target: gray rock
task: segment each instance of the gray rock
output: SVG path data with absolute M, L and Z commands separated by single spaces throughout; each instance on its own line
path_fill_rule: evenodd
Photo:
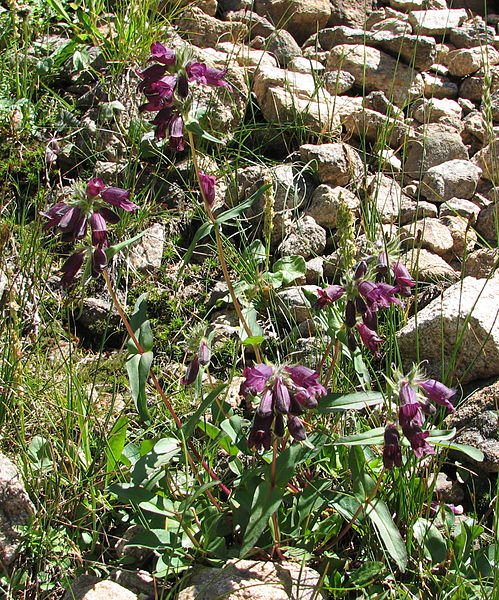
M 449 256 L 454 246 L 454 241 L 449 230 L 440 220 L 433 218 L 426 218 L 417 221 L 400 229 L 400 233 L 404 240 L 404 246 L 411 248 L 414 247 L 420 247 L 428 250 L 443 257 Z
M 456 117 L 460 119 L 462 115 L 462 109 L 456 101 L 446 98 L 442 99 L 434 98 L 426 98 L 415 101 L 411 108 L 412 116 L 421 123 L 435 122 L 444 117 Z
M 17 556 L 22 537 L 16 528 L 28 524 L 36 510 L 25 489 L 17 468 L 12 461 L 0 453 L 0 563 L 5 567 L 9 566 Z
M 373 24 L 370 29 L 372 31 L 383 31 L 388 32 L 393 34 L 412 35 L 412 27 L 408 21 L 400 18 L 394 17 L 388 17 Z
M 453 29 L 449 33 L 449 40 L 451 44 L 457 48 L 470 48 L 494 43 L 494 28 L 486 25 L 485 21 L 479 16 L 477 16 L 462 23 L 460 27 Z
M 315 221 L 311 216 L 304 216 L 293 223 L 288 234 L 280 245 L 278 250 L 282 256 L 292 256 L 296 255 L 305 257 L 305 258 L 322 253 L 326 244 L 326 231 L 319 225 Z
M 447 503 L 458 505 L 464 500 L 464 492 L 461 486 L 457 481 L 452 481 L 445 473 L 441 472 L 437 474 L 437 477 L 434 492 L 438 499 Z
M 165 240 L 165 226 L 160 223 L 155 223 L 146 229 L 143 236 L 131 247 L 128 259 L 132 268 L 140 272 L 151 273 L 160 269 L 162 262 L 162 258 Z
M 361 201 L 356 195 L 347 189 L 341 186 L 332 186 L 324 184 L 317 187 L 313 193 L 310 206 L 306 211 L 307 215 L 313 217 L 317 223 L 323 227 L 334 228 L 337 226 L 337 218 L 340 207 L 344 205 L 358 217 Z
M 148 548 L 136 547 L 127 545 L 139 534 L 145 532 L 145 529 L 140 525 L 131 525 L 124 531 L 115 543 L 115 547 L 116 555 L 120 558 L 127 557 L 130 562 L 126 564 L 137 564 L 135 563 L 143 564 L 154 552 Z
M 65 594 L 62 600 L 137 600 L 137 595 L 126 589 L 117 583 L 107 580 L 103 580 L 97 577 L 86 575 L 82 575 L 75 580 L 70 589 Z
M 276 27 L 283 28 L 290 32 L 297 41 L 301 44 L 311 35 L 326 25 L 331 15 L 331 5 L 329 0 L 294 0 L 291 2 L 279 0 L 255 0 L 255 12 L 270 19 Z
M 322 79 L 325 89 L 333 96 L 339 95 L 348 91 L 355 85 L 355 77 L 349 72 L 339 70 L 341 71 L 330 71 L 326 72 L 322 75 Z
M 481 471 L 499 473 L 499 440 L 488 438 L 482 432 L 477 425 L 463 430 L 452 440 L 459 444 L 467 445 L 482 451 L 484 456 L 483 461 L 478 462 L 465 455 L 459 453 L 460 460 L 464 460 L 473 464 Z M 489 421 L 488 426 L 497 428 L 499 424 L 499 413 L 496 411 L 490 411 L 482 415 L 482 419 L 486 417 Z
M 468 160 L 468 152 L 459 134 L 446 131 L 439 125 L 426 125 L 422 132 L 418 132 L 417 136 L 407 141 L 406 158 L 404 165 L 404 171 L 409 178 L 414 179 L 420 179 L 430 168 L 450 160 L 459 159 Z
M 499 323 L 497 303 L 499 292 L 499 276 L 486 280 L 467 277 L 443 292 L 442 297 L 436 299 L 410 319 L 406 326 L 399 331 L 397 335 L 401 355 L 405 363 L 409 364 L 417 360 L 428 360 L 427 370 L 429 375 L 438 379 L 442 373 L 451 370 L 455 379 L 464 384 L 477 379 L 499 375 Z
M 118 569 L 110 573 L 110 579 L 124 588 L 138 595 L 141 594 L 154 597 L 155 585 L 155 580 L 150 573 L 144 570 L 139 570 L 133 571 L 122 569 Z
M 186 587 L 179 593 L 178 600 L 214 600 L 222 597 L 232 600 L 244 600 L 250 597 L 254 600 L 311 600 L 322 597 L 318 589 L 320 581 L 320 575 L 315 571 L 296 562 L 285 562 L 279 563 L 232 559 L 226 563 L 223 569 L 199 567 L 194 570 L 186 583 Z
M 310 302 L 306 297 L 304 293 L 305 290 L 314 294 L 318 287 L 314 285 L 306 285 L 304 286 L 294 286 L 278 291 L 277 296 L 277 304 L 280 310 L 279 317 L 285 321 L 290 319 L 295 322 L 300 323 L 311 318 Z
M 418 204 L 403 193 L 400 185 L 393 179 L 381 173 L 372 177 L 369 183 L 368 188 L 369 197 L 374 201 L 379 218 L 382 223 L 395 223 L 406 224 L 410 222 L 418 212 Z M 419 209 L 419 217 L 424 216 L 424 206 Z
M 406 138 L 414 135 L 414 130 L 402 121 L 385 115 L 373 110 L 365 108 L 355 108 L 345 115 L 342 121 L 343 125 L 348 133 L 359 139 L 390 146 L 391 148 L 398 149 L 405 142 Z
M 499 163 L 498 159 L 499 155 L 499 137 L 498 137 L 472 157 L 472 162 L 480 168 L 482 169 L 482 177 L 499 186 Z
M 482 100 L 484 92 L 486 89 L 493 93 L 499 88 L 499 66 L 491 66 L 486 71 L 482 69 L 475 74 L 463 79 L 459 88 L 459 96 L 462 98 L 478 102 Z
M 400 261 L 408 268 L 414 279 L 424 282 L 445 282 L 454 283 L 459 279 L 459 275 L 444 259 L 437 255 L 421 248 L 422 249 L 413 249 L 401 256 Z
M 343 0 L 340 2 L 331 2 L 331 16 L 328 23 L 329 26 L 345 25 L 355 27 L 363 27 L 371 12 L 375 6 L 375 0 L 363 0 L 363 2 L 358 2 L 358 0 Z
M 321 144 L 317 145 L 307 144 L 300 146 L 300 154 L 303 162 L 316 161 L 318 168 L 318 177 L 320 182 L 340 186 L 345 186 L 353 180 L 357 185 L 364 179 L 364 165 L 361 158 L 355 149 L 347 144 L 341 143 L 333 143 L 331 144 Z
M 475 232 L 470 226 L 469 222 L 465 218 L 458 216 L 444 216 L 439 219 L 449 230 L 453 239 L 453 245 L 449 255 L 450 258 L 454 257 L 462 260 L 466 255 L 474 249 L 477 241 L 477 236 Z
M 395 119 L 403 119 L 404 115 L 403 111 L 390 102 L 383 91 L 372 91 L 363 100 L 363 105 L 364 107 Z
M 235 44 L 231 42 L 222 42 L 216 45 L 216 49 L 225 52 L 230 56 L 235 59 L 240 66 L 251 66 L 258 67 L 262 65 L 267 65 L 277 67 L 277 60 L 272 54 L 263 50 L 257 50 L 243 44 Z
M 466 20 L 467 16 L 466 10 L 462 9 L 437 9 L 435 10 L 414 10 L 409 13 L 409 20 L 413 27 L 413 29 L 416 34 L 432 36 L 446 34 L 453 29 L 458 27 Z
M 306 284 L 316 284 L 323 279 L 323 269 L 324 259 L 318 256 L 313 258 L 306 261 L 306 272 L 305 276 Z
M 476 229 L 485 239 L 485 240 L 491 244 L 496 245 L 498 242 L 499 203 L 496 202 L 489 205 L 481 210 L 476 225 Z
M 420 187 L 420 192 L 422 196 L 433 202 L 438 203 L 444 202 L 458 196 L 461 198 L 468 199 L 472 198 L 475 193 L 479 178 L 481 174 L 482 170 L 470 161 L 457 159 L 444 162 L 428 169 L 424 175 Z
M 440 205 L 439 216 L 453 216 L 458 215 L 464 217 L 469 223 L 474 223 L 479 215 L 480 209 L 476 204 L 466 199 L 454 197 Z
M 284 68 L 288 65 L 290 61 L 297 57 L 302 57 L 302 50 L 293 37 L 289 32 L 283 29 L 278 29 L 268 37 L 265 44 L 265 48 L 275 56 L 280 66 Z
M 428 98 L 445 99 L 454 99 L 458 97 L 458 85 L 443 75 L 429 72 L 423 72 L 421 74 L 424 84 L 424 96 Z
M 485 67 L 499 64 L 499 52 L 492 46 L 482 46 L 480 47 L 460 49 L 449 52 L 447 59 L 447 65 L 449 69 L 449 73 L 453 76 L 462 77 L 473 74 Z
M 292 71 L 304 73 L 315 74 L 320 74 L 324 71 L 325 67 L 319 62 L 303 57 L 294 57 L 288 64 L 288 69 Z
M 248 28 L 248 37 L 251 39 L 257 36 L 261 36 L 266 38 L 276 31 L 275 27 L 264 17 L 250 10 L 239 10 L 226 13 L 226 19 L 232 21 L 238 21 L 244 23 Z
M 466 276 L 470 276 L 478 279 L 491 277 L 499 267 L 499 249 L 495 248 L 482 248 L 468 254 L 463 265 L 463 271 Z
M 183 11 L 177 21 L 178 31 L 181 32 L 182 36 L 194 45 L 201 48 L 214 48 L 218 42 L 225 41 L 241 41 L 247 38 L 248 34 L 248 27 L 243 23 L 236 21 L 222 21 L 212 16 L 208 15 L 198 7 L 190 7 Z
M 101 335 L 106 327 L 117 328 L 120 322 L 119 316 L 109 301 L 101 298 L 88 297 L 83 300 L 82 309 L 78 319 L 78 324 L 84 327 L 91 335 Z

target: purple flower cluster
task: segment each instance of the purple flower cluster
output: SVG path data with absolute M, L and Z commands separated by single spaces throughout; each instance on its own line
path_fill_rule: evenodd
M 148 62 L 155 61 L 153 65 L 138 73 L 142 80 L 138 89 L 147 97 L 147 102 L 140 106 L 140 112 L 153 112 L 157 113 L 151 122 L 155 127 L 155 136 L 158 140 L 169 136 L 170 149 L 174 151 L 181 151 L 185 149 L 184 134 L 184 115 L 186 100 L 189 96 L 189 84 L 193 82 L 204 85 L 230 88 L 229 84 L 223 80 L 227 72 L 209 67 L 203 63 L 191 61 L 186 62 L 185 52 L 178 52 L 166 47 L 158 41 L 151 45 L 151 54 Z
M 434 453 L 433 447 L 427 443 L 426 439 L 429 435 L 428 431 L 421 430 L 425 419 L 425 414 L 430 415 L 435 413 L 436 409 L 432 402 L 445 407 L 450 412 L 454 412 L 454 407 L 450 400 L 456 393 L 456 391 L 433 379 L 421 379 L 416 377 L 412 383 L 407 380 L 400 382 L 398 397 L 399 401 L 398 418 L 399 425 L 404 435 L 410 443 L 413 453 L 419 458 L 425 455 Z M 401 466 L 401 451 L 399 443 L 399 431 L 393 423 L 385 428 L 383 458 L 384 466 L 390 469 L 396 466 Z
M 386 252 L 381 252 L 378 256 L 374 270 L 369 271 L 368 262 L 362 260 L 354 269 L 352 285 L 332 285 L 324 289 L 317 289 L 318 298 L 315 304 L 315 309 L 322 309 L 334 303 L 346 294 L 345 317 L 345 323 L 349 331 L 348 336 L 350 345 L 355 347 L 355 340 L 351 331 L 356 330 L 363 344 L 376 356 L 380 356 L 379 347 L 384 341 L 377 334 L 378 321 L 377 312 L 394 304 L 403 306 L 402 301 L 397 296 L 408 296 L 415 283 L 405 266 L 401 263 L 395 261 L 389 262 Z M 391 275 L 396 285 L 380 280 Z M 368 277 L 369 272 L 373 275 L 372 280 Z M 370 257 L 369 262 L 373 262 L 374 257 Z M 358 323 L 358 315 L 362 321 Z
M 187 367 L 186 373 L 181 380 L 181 385 L 190 385 L 195 382 L 199 373 L 200 367 L 209 365 L 211 358 L 211 350 L 205 338 L 200 341 L 197 353 Z
M 300 416 L 307 409 L 316 408 L 318 403 L 317 398 L 327 394 L 326 389 L 318 381 L 319 374 L 311 369 L 303 366 L 285 367 L 276 367 L 264 364 L 258 364 L 253 367 L 244 369 L 243 374 L 245 380 L 241 386 L 240 392 L 243 397 L 260 395 L 260 404 L 256 412 L 248 440 L 248 444 L 250 448 L 269 450 L 272 444 L 272 433 L 278 437 L 282 437 L 285 432 L 284 416 L 286 417 L 289 434 L 297 441 L 303 441 L 306 437 L 305 428 Z
M 119 215 L 109 208 L 108 205 L 130 212 L 140 208 L 129 200 L 130 192 L 120 188 L 108 186 L 99 177 L 89 181 L 86 187 L 77 181 L 73 189 L 73 196 L 69 202 L 61 202 L 54 205 L 40 215 L 48 219 L 44 226 L 45 231 L 57 226 L 62 232 L 62 241 L 71 242 L 82 240 L 87 234 L 89 224 L 91 232 L 91 246 L 80 250 L 70 256 L 61 269 L 63 273 L 61 282 L 64 287 L 71 285 L 82 266 L 88 253 L 91 252 L 91 268 L 93 277 L 98 275 L 107 267 L 107 258 L 104 250 L 109 247 L 107 223 L 116 224 L 120 219 Z

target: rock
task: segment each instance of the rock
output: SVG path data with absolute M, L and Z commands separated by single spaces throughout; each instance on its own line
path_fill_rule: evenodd
M 146 531 L 141 525 L 132 525 L 126 528 L 126 529 L 116 541 L 115 546 L 116 555 L 120 558 L 127 557 L 127 565 L 139 563 L 139 564 L 143 564 L 153 553 L 152 549 L 133 546 L 129 546 L 128 544 L 133 541 L 133 538 Z
M 137 600 L 138 596 L 115 582 L 88 575 L 82 575 L 75 580 L 70 588 L 65 594 L 62 600 Z
M 293 223 L 288 234 L 279 247 L 279 251 L 282 256 L 291 256 L 298 255 L 306 258 L 313 255 L 321 254 L 325 248 L 326 242 L 326 231 L 320 226 L 315 221 L 311 216 L 304 216 Z
M 461 198 L 468 199 L 472 198 L 475 193 L 479 178 L 482 170 L 470 161 L 456 159 L 444 162 L 428 169 L 424 175 L 421 183 L 419 187 L 421 195 L 431 201 L 437 203 L 443 202 L 459 196 Z
M 248 36 L 250 40 L 258 36 L 262 36 L 263 38 L 267 38 L 276 31 L 275 27 L 264 17 L 250 10 L 238 10 L 236 11 L 232 11 L 226 14 L 226 18 L 231 21 L 238 21 L 244 23 L 248 28 Z
M 140 594 L 150 596 L 154 598 L 155 580 L 150 573 L 144 570 L 140 570 L 132 571 L 123 569 L 119 569 L 110 573 L 111 580 L 130 591 L 140 596 Z
M 440 221 L 434 218 L 425 218 L 404 227 L 400 230 L 400 234 L 404 237 L 404 245 L 410 247 L 420 247 L 429 250 L 442 257 L 448 256 L 454 245 L 454 241 L 448 228 Z
M 306 261 L 306 271 L 305 278 L 307 284 L 316 284 L 323 279 L 323 267 L 324 259 L 318 256 L 313 258 Z
M 306 285 L 304 286 L 291 286 L 277 292 L 277 305 L 279 309 L 279 317 L 285 321 L 290 318 L 295 322 L 300 323 L 311 318 L 310 302 L 305 295 L 305 291 L 315 294 L 317 287 L 316 285 Z
M 459 280 L 459 275 L 444 259 L 437 255 L 421 248 L 422 249 L 413 249 L 401 256 L 400 260 L 409 270 L 414 278 L 419 281 L 426 282 L 438 282 L 442 281 L 452 283 Z
M 470 276 L 478 279 L 492 277 L 499 266 L 499 249 L 495 248 L 482 248 L 470 253 L 466 258 L 466 260 L 463 265 L 463 271 L 466 276 Z
M 420 74 L 422 75 L 424 86 L 424 96 L 426 97 L 438 99 L 453 99 L 458 97 L 458 85 L 448 78 L 442 75 L 428 72 L 424 72 Z
M 325 26 L 331 15 L 331 6 L 329 0 L 255 0 L 255 12 L 270 19 L 276 27 L 283 28 L 290 32 L 297 41 L 301 44 L 311 35 Z
M 381 20 L 371 26 L 371 31 L 383 31 L 388 32 L 393 34 L 410 35 L 412 34 L 412 26 L 405 20 L 398 18 L 394 17 L 390 17 Z
M 17 468 L 9 458 L 0 453 L 0 562 L 4 567 L 8 567 L 14 561 L 17 556 L 22 537 L 16 528 L 28 524 L 36 510 L 25 489 Z
M 485 66 L 497 65 L 499 62 L 499 53 L 492 45 L 472 48 L 460 49 L 449 52 L 447 65 L 449 69 L 449 73 L 453 76 L 462 77 L 475 73 Z
M 443 130 L 437 125 L 430 125 L 424 127 L 423 131 L 416 134 L 413 138 L 407 141 L 406 158 L 404 165 L 404 171 L 409 178 L 414 179 L 420 179 L 430 168 L 450 160 L 459 159 L 468 160 L 468 152 L 459 134 Z
M 317 82 L 314 76 L 310 74 L 294 72 L 279 68 L 267 66 L 261 66 L 255 73 L 253 90 L 257 97 L 259 103 L 265 104 L 264 98 L 267 92 L 270 87 L 282 87 L 300 97 L 307 99 L 318 98 L 324 102 L 328 102 L 332 101 L 331 96 L 322 90 L 318 89 Z
M 244 600 L 250 597 L 254 600 L 291 600 L 312 600 L 321 596 L 318 588 L 320 581 L 320 574 L 298 562 L 285 562 L 279 563 L 232 559 L 227 562 L 223 569 L 203 567 L 196 568 L 188 579 L 184 588 L 178 595 L 178 600 L 213 600 L 222 597 L 228 600 Z
M 337 227 L 337 222 L 338 212 L 341 205 L 346 205 L 357 217 L 359 212 L 361 201 L 356 195 L 344 187 L 340 186 L 332 186 L 323 184 L 318 186 L 313 193 L 310 206 L 306 211 L 306 215 L 313 217 L 318 225 L 329 228 L 333 228 Z
M 487 26 L 485 22 L 480 16 L 476 16 L 462 23 L 460 27 L 453 29 L 449 32 L 449 42 L 457 48 L 470 48 L 492 44 L 494 41 L 494 31 L 493 27 Z
M 266 51 L 253 49 L 248 46 L 241 44 L 235 44 L 231 42 L 224 42 L 217 44 L 216 49 L 225 52 L 230 56 L 235 59 L 240 66 L 256 66 L 267 65 L 273 67 L 277 67 L 277 62 L 276 58 Z
M 272 53 L 276 57 L 278 62 L 281 67 L 286 67 L 290 61 L 294 58 L 302 56 L 302 50 L 293 37 L 289 32 L 283 29 L 279 29 L 268 37 L 265 43 L 265 49 Z
M 460 259 L 464 258 L 467 254 L 473 250 L 477 241 L 477 236 L 474 230 L 470 227 L 470 223 L 462 217 L 458 216 L 444 216 L 439 219 L 449 230 L 453 239 L 453 245 L 450 256 Z
M 499 66 L 493 66 L 486 69 L 488 70 L 482 69 L 475 74 L 463 79 L 459 88 L 459 97 L 478 102 L 482 100 L 485 89 L 490 90 L 490 93 L 494 93 L 499 87 Z
M 342 122 L 347 132 L 359 139 L 384 145 L 386 144 L 392 148 L 399 148 L 405 141 L 407 137 L 414 135 L 414 131 L 407 125 L 403 122 L 380 113 L 366 108 L 355 108 L 343 117 Z
M 428 2 L 425 0 L 390 0 L 390 5 L 392 8 L 406 12 L 413 10 L 424 9 L 443 9 L 447 8 L 446 0 L 431 0 Z
M 161 266 L 165 240 L 165 226 L 160 223 L 155 223 L 146 229 L 143 236 L 131 247 L 128 259 L 132 268 L 140 272 L 150 273 L 159 270 Z
M 404 119 L 404 114 L 402 110 L 397 107 L 391 102 L 390 102 L 383 91 L 373 91 L 363 98 L 363 103 L 364 107 L 395 119 Z
M 347 144 L 341 143 L 333 143 L 331 144 L 321 144 L 317 145 L 307 144 L 300 146 L 300 151 L 301 159 L 305 162 L 316 161 L 318 168 L 318 177 L 320 182 L 338 186 L 346 186 L 352 179 L 357 183 L 363 180 L 364 174 L 364 165 L 362 160 L 356 150 Z
M 325 68 L 322 64 L 317 61 L 311 60 L 307 58 L 303 57 L 295 57 L 288 63 L 287 68 L 292 71 L 311 74 L 322 73 Z
M 389 55 L 377 49 L 361 44 L 350 45 L 346 44 L 341 44 L 331 49 L 326 66 L 328 70 L 346 70 L 353 74 L 357 85 L 369 91 L 378 90 L 384 91 L 388 98 L 398 105 L 404 105 L 407 101 L 422 95 L 424 86 L 421 76 L 408 66 Z
M 436 122 L 442 117 L 461 118 L 462 114 L 462 108 L 456 101 L 446 98 L 442 99 L 434 98 L 425 98 L 415 101 L 411 108 L 412 116 L 421 123 Z
M 437 474 L 434 492 L 438 499 L 446 503 L 457 505 L 463 501 L 464 497 L 464 492 L 461 486 L 457 481 L 452 481 L 445 473 L 441 472 Z
M 498 137 L 472 157 L 472 162 L 480 168 L 482 169 L 482 177 L 489 180 L 499 186 L 499 164 L 498 160 L 499 154 L 499 137 Z
M 194 6 L 201 9 L 202 11 L 211 16 L 214 17 L 218 7 L 217 0 L 195 0 L 193 3 L 192 0 L 184 0 L 182 3 L 183 7 L 188 4 L 190 6 Z
M 453 197 L 440 206 L 439 215 L 442 217 L 447 215 L 452 216 L 458 215 L 464 217 L 469 222 L 473 224 L 479 215 L 480 209 L 476 204 L 466 199 Z
M 428 360 L 427 370 L 430 377 L 440 378 L 442 372 L 452 372 L 454 379 L 464 384 L 477 379 L 499 375 L 499 319 L 497 313 L 497 299 L 499 292 L 499 276 L 486 280 L 467 277 L 443 292 L 442 297 L 434 300 L 414 317 L 397 334 L 400 352 L 404 362 L 409 364 L 417 360 Z
M 481 210 L 476 225 L 476 229 L 485 239 L 489 244 L 497 245 L 498 241 L 498 230 L 499 208 L 499 203 L 497 202 L 489 205 Z
M 120 322 L 119 316 L 109 301 L 101 298 L 88 297 L 83 299 L 83 306 L 78 318 L 78 324 L 86 329 L 91 336 L 100 336 L 108 327 L 117 328 Z
M 488 431 L 495 426 L 496 431 L 499 424 L 499 415 L 498 411 L 488 411 L 479 416 L 464 431 L 459 432 L 453 441 L 456 443 L 473 447 L 483 452 L 484 457 L 482 461 L 478 462 L 459 452 L 459 459 L 474 464 L 479 471 L 499 473 L 499 440 L 488 437 L 481 431 L 484 426 Z
M 405 33 L 394 33 L 387 31 L 378 31 L 373 33 L 368 42 L 364 42 L 380 49 L 392 55 L 395 59 L 403 61 L 409 65 L 419 70 L 424 70 L 429 68 L 435 61 L 437 52 L 434 38 L 422 35 L 412 35 Z
M 199 8 L 195 7 L 190 7 L 183 11 L 177 21 L 178 31 L 182 33 L 182 36 L 194 45 L 203 48 L 214 48 L 219 42 L 226 41 L 236 42 L 240 40 L 244 40 L 248 35 L 248 27 L 243 23 L 236 21 L 222 21 L 212 16 L 208 15 Z
M 436 10 L 414 10 L 409 13 L 409 21 L 413 27 L 414 33 L 421 35 L 435 36 L 448 34 L 451 30 L 458 27 L 466 20 L 467 16 L 466 10 L 462 9 L 438 9 Z
M 378 216 L 382 223 L 396 223 L 405 224 L 411 222 L 418 212 L 418 204 L 412 200 L 402 192 L 401 186 L 393 179 L 381 173 L 372 177 L 368 187 L 369 198 L 373 200 L 375 204 Z M 419 217 L 424 216 L 424 206 L 419 209 Z
M 331 16 L 328 23 L 329 26 L 346 25 L 356 27 L 363 27 L 375 5 L 375 0 L 363 0 L 361 3 L 356 0 L 343 0 L 340 2 L 331 2 Z

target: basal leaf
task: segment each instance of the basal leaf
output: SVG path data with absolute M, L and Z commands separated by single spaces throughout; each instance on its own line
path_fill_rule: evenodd
M 384 502 L 377 498 L 370 502 L 370 503 L 365 511 L 367 516 L 372 522 L 384 546 L 388 553 L 397 564 L 401 572 L 404 572 L 408 561 L 408 556 L 406 547 L 403 539 L 391 516 L 390 512 Z
M 360 410 L 365 408 L 368 406 L 375 406 L 383 403 L 384 397 L 380 392 L 355 392 L 357 393 L 345 394 L 328 394 L 320 399 L 318 409 L 320 413 L 339 412 L 350 410 Z
M 127 360 L 126 365 L 128 375 L 130 384 L 131 394 L 135 404 L 136 409 L 140 417 L 144 421 L 148 421 L 150 417 L 147 406 L 146 389 L 146 384 L 153 358 L 153 352 L 147 352 L 143 354 L 134 354 Z
M 432 561 L 432 564 L 439 564 L 446 560 L 447 556 L 447 545 L 445 540 L 439 530 L 429 520 L 420 517 L 413 525 L 413 530 L 414 536 L 422 548 L 426 558 Z

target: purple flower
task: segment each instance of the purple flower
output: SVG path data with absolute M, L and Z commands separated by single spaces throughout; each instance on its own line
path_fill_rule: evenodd
M 99 178 L 94 178 L 88 182 L 86 189 L 86 193 L 89 198 L 94 198 L 99 196 L 103 190 L 107 187 L 105 183 Z
M 398 291 L 396 287 L 382 282 L 378 283 L 374 283 L 369 281 L 362 281 L 357 284 L 358 291 L 366 301 L 370 310 L 375 311 L 381 308 L 385 308 L 389 307 L 391 303 L 395 303 L 401 306 L 403 306 L 401 301 L 393 295 Z
M 385 430 L 384 437 L 383 460 L 384 467 L 388 469 L 393 469 L 394 466 L 401 467 L 402 463 L 402 457 L 399 439 L 399 433 L 395 425 L 389 423 Z
M 223 71 L 209 67 L 205 63 L 193 62 L 186 65 L 186 71 L 189 81 L 195 81 L 202 84 L 217 87 L 227 87 L 230 91 L 231 87 L 224 79 L 227 71 Z
M 171 49 L 166 47 L 159 42 L 155 42 L 151 44 L 150 53 L 151 55 L 149 60 L 155 60 L 165 65 L 174 65 L 176 61 L 176 56 L 175 51 Z
M 64 215 L 70 208 L 70 206 L 63 202 L 55 204 L 46 211 L 42 211 L 38 214 L 50 220 L 44 224 L 44 229 L 47 230 L 53 227 L 58 225 Z
M 388 272 L 388 257 L 386 252 L 383 251 L 379 253 L 378 257 L 378 261 L 376 267 L 378 274 L 382 275 L 386 275 Z
M 189 385 L 193 383 L 196 379 L 199 373 L 200 365 L 199 357 L 195 356 L 193 360 L 189 364 L 187 368 L 186 373 L 181 380 L 181 385 Z
M 86 250 L 80 250 L 69 257 L 64 264 L 61 269 L 63 275 L 61 279 L 61 283 L 63 287 L 69 287 L 73 283 L 76 276 L 83 264 L 86 254 Z
M 92 276 L 96 277 L 107 267 L 108 263 L 107 257 L 102 247 L 100 246 L 93 251 L 92 258 Z
M 432 379 L 428 379 L 423 381 L 417 381 L 417 385 L 422 388 L 429 399 L 433 402 L 446 407 L 449 412 L 453 412 L 456 410 L 450 400 L 456 393 L 456 390 L 452 389 L 437 381 Z
M 392 262 L 391 265 L 392 272 L 398 286 L 402 288 L 409 288 L 414 286 L 416 283 L 403 263 L 397 262 Z
M 128 212 L 136 211 L 139 207 L 135 204 L 129 201 L 130 192 L 120 188 L 114 187 L 107 187 L 100 195 L 103 200 L 110 204 Z
M 304 441 L 306 438 L 306 434 L 304 425 L 302 421 L 299 417 L 292 414 L 288 414 L 287 419 L 288 430 L 291 436 L 297 441 Z
M 290 407 L 290 394 L 288 388 L 285 386 L 281 377 L 277 377 L 275 383 L 273 387 L 273 392 L 275 407 L 277 411 L 282 414 L 288 414 Z
M 216 179 L 213 175 L 208 175 L 200 171 L 199 173 L 199 177 L 204 198 L 209 206 L 212 207 L 215 199 L 215 191 Z
M 379 337 L 375 331 L 370 329 L 363 323 L 358 323 L 356 326 L 363 344 L 378 358 L 381 354 L 378 349 L 378 345 L 384 343 L 384 340 Z
M 318 382 L 319 374 L 315 371 L 306 367 L 298 365 L 294 367 L 286 367 L 286 371 L 290 374 L 294 385 L 291 390 L 292 398 L 302 406 L 308 409 L 316 408 L 318 403 L 316 398 L 326 395 L 327 391 L 324 386 Z
M 263 417 L 266 417 L 273 414 L 274 410 L 274 400 L 273 393 L 271 389 L 266 389 L 262 395 L 262 399 L 258 408 L 257 411 L 258 414 Z
M 245 368 L 242 374 L 246 381 L 241 385 L 240 392 L 245 398 L 249 393 L 254 396 L 263 391 L 268 380 L 273 375 L 273 367 L 263 364 L 259 364 L 252 367 Z
M 183 134 L 184 126 L 182 116 L 178 115 L 174 115 L 170 122 L 170 146 L 171 150 L 176 151 L 183 151 L 185 147 Z
M 205 339 L 202 339 L 199 345 L 198 353 L 199 361 L 201 365 L 206 366 L 210 363 L 211 357 L 211 351 L 209 346 Z
M 356 320 L 356 309 L 354 301 L 348 300 L 346 304 L 345 311 L 345 323 L 347 327 L 351 328 L 355 326 Z
M 317 288 L 317 292 L 318 298 L 314 306 L 314 308 L 319 310 L 324 308 L 325 306 L 333 303 L 341 297 L 345 292 L 344 288 L 338 285 L 332 285 L 324 289 Z
M 376 332 L 378 324 L 377 314 L 376 312 L 369 309 L 366 309 L 362 314 L 362 320 L 365 325 L 370 329 Z
M 424 422 L 424 418 L 422 408 L 419 402 L 405 404 L 400 406 L 398 415 L 399 419 L 399 423 L 401 427 L 418 428 L 422 426 Z
M 403 427 L 402 429 L 405 436 L 409 441 L 411 445 L 413 452 L 416 457 L 420 458 L 426 454 L 434 454 L 434 448 L 427 443 L 426 439 L 429 435 L 428 431 L 423 432 L 419 427 Z
M 272 434 L 271 427 L 274 420 L 274 415 L 262 416 L 257 413 L 256 412 L 253 423 L 248 439 L 248 448 L 255 448 L 257 451 L 261 449 L 269 450 L 272 442 Z
M 72 206 L 67 210 L 59 221 L 58 225 L 62 232 L 62 239 L 66 242 L 70 242 L 85 237 L 87 229 L 87 217 L 78 206 Z
M 96 212 L 90 216 L 90 224 L 92 232 L 92 244 L 95 246 L 101 246 L 108 243 L 108 237 L 107 239 L 108 232 L 106 222 L 103 216 L 100 213 Z

